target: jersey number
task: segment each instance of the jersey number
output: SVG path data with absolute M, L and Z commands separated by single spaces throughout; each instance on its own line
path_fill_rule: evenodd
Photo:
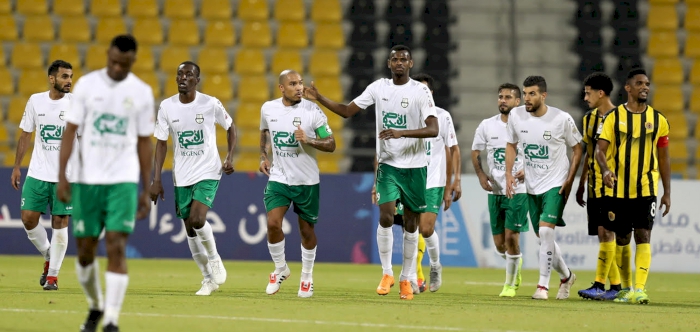
M 656 202 L 652 202 L 651 205 L 650 211 L 650 215 L 653 217 L 655 217 L 656 211 Z
M 25 198 L 22 198 L 21 201 L 21 207 L 23 207 L 25 203 Z

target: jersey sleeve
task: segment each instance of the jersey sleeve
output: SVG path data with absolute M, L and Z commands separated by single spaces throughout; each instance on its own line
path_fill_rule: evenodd
M 143 96 L 144 100 L 142 104 L 142 108 L 138 114 L 137 125 L 138 137 L 151 137 L 154 133 L 155 125 L 155 121 L 154 100 L 152 90 L 149 86 L 144 84 Z
M 232 119 L 229 115 L 221 101 L 214 97 L 215 118 L 217 123 L 221 126 L 226 130 L 230 128 L 232 123 Z
M 31 97 L 27 102 L 19 127 L 21 129 L 25 132 L 30 132 L 28 133 L 34 132 L 35 128 L 35 113 Z
M 447 131 L 446 136 L 445 142 L 446 146 L 450 147 L 454 146 L 458 144 L 456 133 L 451 115 L 448 113 L 446 113 L 446 119 L 445 117 Z
M 81 79 L 76 83 L 72 93 L 73 97 L 70 104 L 71 105 L 69 110 L 65 116 L 65 121 L 76 125 L 80 128 L 78 132 L 82 132 L 82 128 L 85 120 L 86 112 L 86 107 L 87 93 L 85 85 L 85 79 Z
M 154 136 L 159 140 L 163 141 L 167 141 L 170 133 L 169 123 L 167 118 L 167 114 L 163 107 L 164 100 L 160 106 L 157 115 L 157 119 L 154 132 Z
M 519 141 L 519 137 L 516 129 L 515 128 L 517 124 L 517 117 L 512 110 L 508 118 L 507 127 L 507 142 L 512 144 L 514 143 L 518 143 Z
M 591 120 L 592 116 L 592 112 L 589 112 L 584 115 L 583 120 L 583 140 L 586 144 L 590 144 L 592 140 L 592 139 L 591 135 L 595 135 L 594 129 L 590 128 L 588 128 L 592 125 Z
M 313 110 L 314 117 L 313 126 L 316 137 L 322 139 L 328 137 L 332 135 L 332 131 L 329 125 L 328 126 L 328 121 L 327 117 L 323 112 L 318 105 L 314 105 Z
M 670 132 L 670 124 L 665 116 L 661 116 L 659 117 L 660 121 L 658 133 L 658 137 L 664 137 L 669 136 Z
M 477 128 L 475 132 L 474 138 L 472 146 L 472 150 L 477 151 L 482 151 L 486 149 L 487 140 L 486 142 L 486 140 L 484 126 L 485 128 L 485 121 L 482 121 Z
M 615 135 L 614 128 L 617 115 L 617 111 L 612 111 L 607 114 L 604 118 L 602 127 L 598 129 L 597 135 L 599 139 L 605 140 L 609 142 L 613 142 Z
M 572 147 L 578 144 L 582 141 L 582 137 L 573 119 L 570 115 L 566 114 L 566 119 L 564 125 L 564 132 L 566 144 L 571 147 Z
M 425 93 L 419 98 L 419 106 L 421 114 L 421 118 L 424 122 L 428 117 L 432 116 L 437 118 L 437 113 L 432 95 L 426 85 L 421 84 Z
M 361 95 L 355 98 L 352 102 L 362 109 L 364 109 L 376 103 L 376 93 L 378 81 L 371 84 L 365 89 Z
M 265 113 L 265 105 L 268 103 L 264 103 L 261 108 L 260 115 L 260 130 L 269 130 L 268 125 L 264 115 Z

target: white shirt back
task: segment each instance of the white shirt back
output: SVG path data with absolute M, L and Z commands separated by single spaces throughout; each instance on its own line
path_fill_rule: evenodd
M 426 85 L 412 79 L 402 85 L 395 85 L 392 79 L 382 78 L 369 85 L 362 94 L 352 101 L 359 107 L 364 109 L 374 104 L 376 105 L 376 128 L 377 134 L 385 129 L 414 130 L 426 127 L 425 120 L 430 116 L 437 116 L 432 95 Z M 428 166 L 428 161 L 423 138 L 403 138 L 385 140 L 377 139 L 377 148 L 378 161 L 398 168 L 418 168 Z
M 327 131 L 331 133 L 326 116 L 316 104 L 303 98 L 300 103 L 290 106 L 285 106 L 282 101 L 282 97 L 263 104 L 261 110 L 260 130 L 269 130 L 271 141 L 273 157 L 269 180 L 289 185 L 314 185 L 319 183 L 319 170 L 316 158 L 316 149 L 305 144 L 301 144 L 294 138 L 294 132 L 300 126 L 307 136 L 311 138 L 316 138 L 316 129 L 326 126 Z
M 80 158 L 77 183 L 86 184 L 139 183 L 140 169 L 137 147 L 138 137 L 148 137 L 153 134 L 155 123 L 154 100 L 151 87 L 132 73 L 123 80 L 118 82 L 110 79 L 105 68 L 87 74 L 78 80 L 74 88 L 72 106 L 66 117 L 66 121 L 78 125 L 81 138 L 79 153 Z
M 482 121 L 476 130 L 472 146 L 472 150 L 486 151 L 487 155 L 487 163 L 488 169 L 484 170 L 491 180 L 492 194 L 497 195 L 505 195 L 506 191 L 505 162 L 507 139 L 507 124 L 501 120 L 501 115 L 499 114 Z M 519 171 L 523 169 L 523 158 L 522 149 L 518 146 L 517 154 L 512 173 L 514 175 Z M 525 185 L 519 185 L 514 188 L 517 195 L 526 192 Z
M 567 113 L 555 107 L 547 106 L 547 111 L 542 117 L 536 117 L 526 111 L 525 106 L 518 106 L 511 111 L 508 122 L 508 143 L 517 143 L 523 151 L 526 188 L 529 194 L 539 195 L 553 188 L 562 186 L 568 177 L 569 163 L 567 155 L 567 147 L 572 147 L 581 142 L 582 137 L 576 126 L 572 117 Z
M 216 141 L 216 129 L 214 125 L 218 124 L 227 130 L 231 127 L 232 121 L 221 102 L 216 98 L 196 91 L 195 99 L 191 103 L 185 104 L 180 102 L 179 95 L 175 95 L 162 101 L 158 113 L 154 135 L 158 140 L 167 141 L 170 134 L 173 135 L 174 160 L 173 181 L 175 186 L 181 187 L 193 185 L 203 180 L 220 180 L 222 171 L 222 165 Z
M 445 147 L 449 148 L 458 144 L 454 127 L 450 113 L 441 108 L 436 107 L 436 111 L 439 125 L 439 133 L 437 137 L 425 139 L 427 152 L 429 160 L 427 171 L 427 189 L 433 188 L 445 187 L 447 178 L 446 173 L 447 160 Z

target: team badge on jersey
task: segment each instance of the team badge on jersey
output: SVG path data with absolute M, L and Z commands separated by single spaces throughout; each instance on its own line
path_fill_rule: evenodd
M 196 114 L 196 118 L 195 119 L 196 123 L 201 124 L 204 122 L 203 114 Z
M 299 117 L 294 117 L 293 124 L 296 128 L 297 127 L 301 125 L 301 118 Z
M 546 140 L 550 140 L 552 138 L 551 133 L 551 131 L 545 131 L 543 135 L 543 138 Z
M 402 98 L 401 104 L 400 104 L 403 108 L 407 108 L 409 106 L 409 102 L 408 98 Z
M 645 127 L 647 130 L 651 130 L 653 128 L 653 124 L 651 122 L 647 122 L 645 123 Z
M 60 111 L 59 116 L 60 120 L 64 120 L 64 111 Z

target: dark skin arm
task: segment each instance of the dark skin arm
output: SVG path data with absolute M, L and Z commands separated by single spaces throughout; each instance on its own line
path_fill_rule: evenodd
M 237 138 L 237 134 L 235 126 L 232 122 L 231 125 L 227 131 L 228 152 L 223 164 L 223 169 L 224 173 L 228 175 L 234 173 L 233 163 L 232 161 L 235 150 Z
M 78 126 L 72 123 L 67 122 L 65 130 L 62 137 L 59 158 L 59 182 L 57 186 L 57 195 L 60 201 L 67 203 L 71 201 L 71 188 L 66 177 L 66 170 L 68 161 L 73 151 L 74 140 L 77 132 Z
M 269 172 L 270 170 L 271 164 L 268 158 L 268 152 L 270 149 L 271 145 L 269 132 L 268 128 L 260 131 L 260 165 L 259 170 L 266 175 L 269 176 Z
M 156 144 L 155 150 L 154 165 L 155 171 L 152 185 L 150 191 L 150 198 L 156 205 L 158 196 L 160 196 L 161 200 L 164 200 L 164 192 L 161 180 L 162 169 L 167 153 L 167 141 L 158 140 Z
M 661 177 L 663 188 L 664 186 L 664 193 L 662 197 L 660 202 L 659 209 L 664 208 L 663 216 L 666 216 L 670 210 L 671 202 L 671 182 L 670 159 L 670 155 L 669 151 L 668 146 L 664 147 L 658 148 L 659 162 L 659 169 Z
M 15 190 L 19 190 L 20 181 L 21 175 L 20 166 L 30 142 L 32 133 L 24 131 L 22 131 L 19 138 L 16 150 L 16 156 L 13 171 L 11 177 L 11 181 L 12 185 Z
M 586 203 L 585 199 L 584 198 L 585 187 L 587 180 L 589 166 L 587 162 L 584 162 L 582 173 L 580 177 L 579 184 L 576 194 L 576 198 L 577 202 L 581 207 L 585 207 Z M 587 153 L 583 153 L 585 154 L 581 157 L 585 161 L 587 157 Z
M 437 117 L 433 116 L 429 116 L 425 121 L 426 127 L 421 128 L 412 130 L 402 130 L 388 129 L 382 130 L 379 134 L 379 139 L 395 139 L 403 137 L 414 138 L 426 138 L 435 137 L 439 134 L 439 129 Z
M 601 173 L 603 177 L 603 182 L 607 188 L 613 188 L 614 184 L 616 181 L 616 175 L 608 168 L 606 156 L 609 146 L 610 142 L 606 140 L 599 139 L 596 146 L 595 153 L 595 158 L 601 170 Z
M 455 145 L 450 148 L 452 156 L 453 174 L 454 177 L 451 188 L 453 200 L 455 202 L 460 199 L 462 194 L 461 183 L 461 153 L 460 149 L 458 145 Z
M 583 146 L 579 143 L 572 147 L 573 149 L 573 154 L 567 179 L 561 188 L 559 193 L 564 195 L 564 200 L 565 204 L 568 199 L 574 180 L 575 182 L 576 173 L 580 165 L 581 158 L 583 153 Z
M 335 150 L 336 146 L 334 138 L 332 135 L 322 139 L 316 138 L 309 138 L 299 125 L 296 131 L 295 129 L 294 135 L 296 140 L 302 143 L 307 144 L 318 150 L 325 152 L 332 152 Z
M 492 191 L 492 186 L 491 188 L 490 180 L 487 175 L 483 170 L 481 158 L 480 154 L 481 150 L 472 150 L 471 157 L 472 163 L 482 188 L 487 191 Z
M 453 161 L 451 153 L 451 149 L 445 145 L 446 159 L 446 183 L 444 192 L 443 197 L 444 207 L 444 211 L 450 208 L 452 200 L 452 194 L 451 196 L 452 191 L 451 189 L 452 185 L 453 165 L 452 166 Z
M 141 175 L 141 181 L 143 186 L 143 190 L 139 199 L 136 220 L 145 218 L 148 214 L 151 206 L 150 191 L 151 184 L 149 180 L 151 175 L 152 169 L 151 157 L 153 153 L 152 143 L 149 136 L 138 136 L 137 149 Z
M 344 104 L 338 103 L 327 98 L 319 93 L 312 80 L 310 87 L 305 86 L 303 94 L 306 99 L 313 100 L 317 100 L 325 107 L 344 118 L 348 118 L 353 116 L 358 113 L 362 109 L 353 102 L 349 104 Z

